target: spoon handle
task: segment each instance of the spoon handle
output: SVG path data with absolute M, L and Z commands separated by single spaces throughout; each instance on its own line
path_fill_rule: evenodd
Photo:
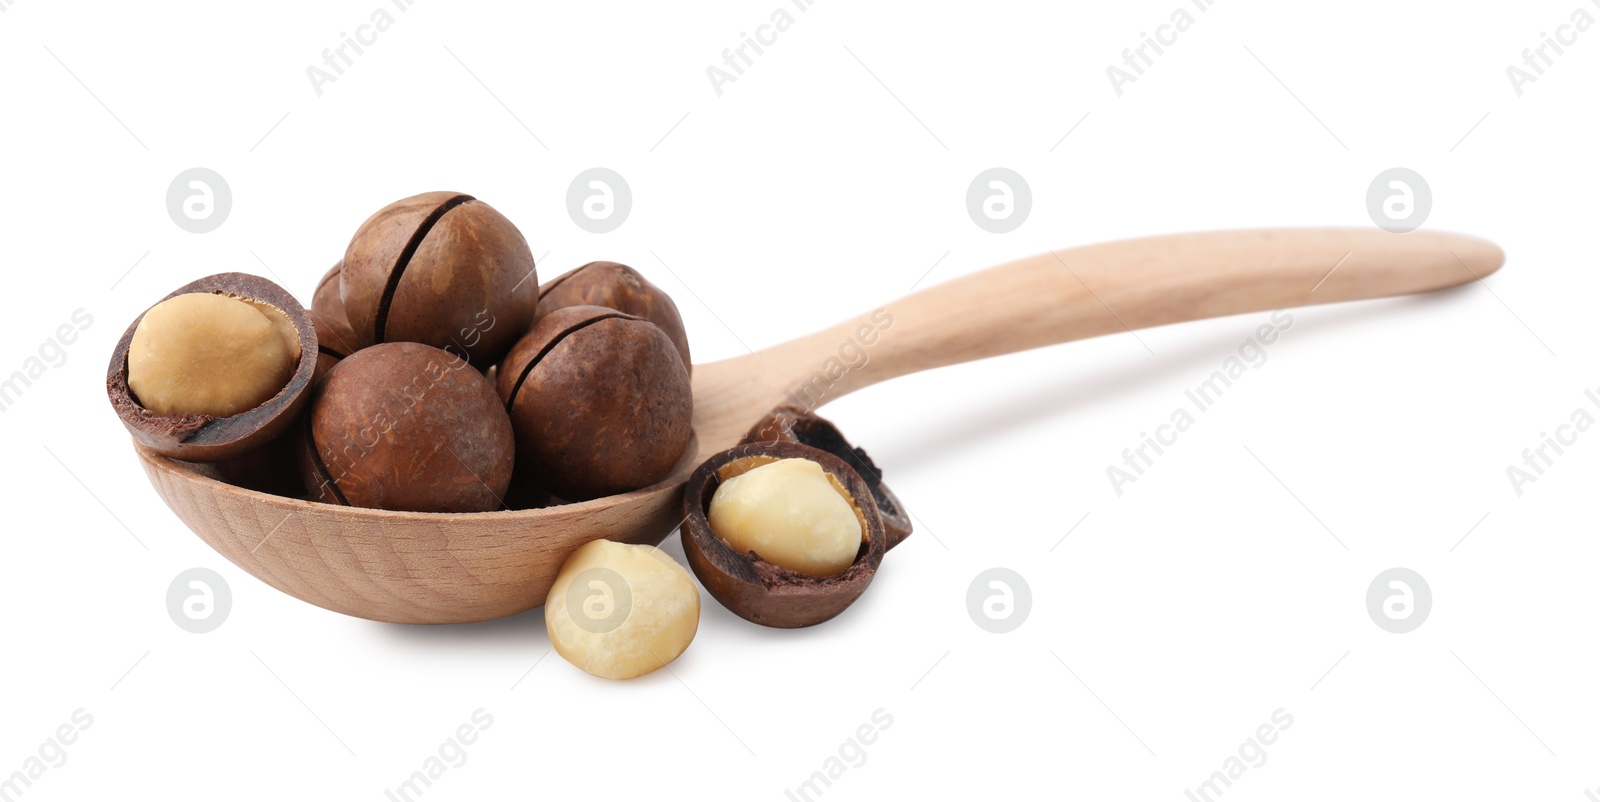
M 1179 234 L 1097 244 L 1045 253 L 964 276 L 905 297 L 851 321 L 770 349 L 763 363 L 788 366 L 783 382 L 791 398 L 817 404 L 881 381 L 918 371 L 1091 337 L 1192 320 L 1268 310 L 1431 291 L 1463 284 L 1491 274 L 1503 264 L 1504 252 L 1491 242 L 1463 235 L 1425 232 L 1397 235 L 1374 229 L 1268 229 Z M 840 349 L 850 339 L 866 345 L 864 358 Z M 829 360 L 843 356 L 848 371 L 826 370 Z

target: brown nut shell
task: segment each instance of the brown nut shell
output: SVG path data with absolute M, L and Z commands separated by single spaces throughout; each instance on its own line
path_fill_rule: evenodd
M 241 457 L 266 443 L 289 428 L 304 405 L 317 363 L 317 334 L 309 314 L 289 292 L 268 279 L 243 273 L 222 273 L 202 278 L 179 288 L 160 300 L 193 293 L 213 293 L 266 304 L 282 312 L 292 324 L 299 339 L 300 355 L 290 379 L 275 395 L 253 408 L 225 418 L 202 414 L 160 415 L 142 406 L 128 385 L 128 352 L 143 315 L 133 321 L 115 346 L 108 367 L 106 385 L 109 400 L 127 430 L 140 444 L 166 457 L 195 462 L 217 462 Z
M 561 308 L 582 305 L 592 305 L 606 307 L 648 320 L 662 329 L 672 341 L 691 375 L 693 366 L 686 331 L 677 306 L 667 294 L 628 265 L 608 261 L 596 261 L 583 265 L 556 278 L 541 288 L 537 314 L 542 316 Z
M 505 508 L 512 510 L 520 510 L 544 508 L 562 503 L 551 495 L 549 491 L 540 486 L 527 475 L 528 471 L 520 466 L 514 467 L 504 501 Z
M 347 247 L 340 278 L 340 292 L 348 322 L 362 344 L 414 341 L 463 355 L 480 368 L 499 360 L 535 319 L 538 285 L 531 248 L 515 225 L 489 205 L 459 192 L 429 192 L 389 204 L 362 224 Z
M 360 340 L 348 322 L 340 292 L 340 283 L 343 265 L 342 260 L 330 269 L 320 280 L 314 292 L 310 312 L 314 325 L 317 330 L 319 351 L 338 360 L 370 344 Z
M 318 381 L 342 359 L 367 345 L 358 340 L 346 317 L 340 293 L 340 280 L 343 264 L 342 259 L 322 277 L 314 291 L 312 305 L 309 311 L 318 337 L 318 351 L 316 368 L 313 381 Z
M 366 348 L 339 362 L 315 388 L 298 441 L 300 472 L 313 501 L 362 507 L 419 512 L 479 512 L 501 508 L 513 468 L 514 443 L 509 419 L 488 380 L 457 355 L 417 343 L 385 343 Z
M 875 503 L 860 504 L 858 500 L 872 497 L 865 481 L 845 461 L 825 451 L 788 441 L 745 443 L 712 456 L 689 476 L 683 498 L 682 543 L 689 565 L 708 591 L 729 610 L 751 622 L 777 628 L 801 628 L 821 623 L 838 615 L 857 599 L 869 585 L 887 550 L 887 537 Z M 712 530 L 708 516 L 709 504 L 722 481 L 758 466 L 786 458 L 803 458 L 817 463 L 847 492 L 866 536 L 855 562 L 838 575 L 818 577 L 793 571 L 768 562 L 752 551 L 740 555 Z
M 542 317 L 514 347 L 497 371 L 497 387 L 516 432 L 519 468 L 541 487 L 564 499 L 579 501 L 645 488 L 669 476 L 692 438 L 692 393 L 687 371 L 668 337 L 651 322 L 603 307 L 577 306 L 560 309 Z
M 866 482 L 882 518 L 887 537 L 887 549 L 893 549 L 913 533 L 913 526 L 909 514 L 903 504 L 882 480 L 882 472 L 863 449 L 853 446 L 833 423 L 804 408 L 792 404 L 775 408 L 754 425 L 745 436 L 743 443 L 785 441 L 799 443 L 831 453 L 848 463 Z
M 233 485 L 276 496 L 303 499 L 307 496 L 298 467 L 296 451 L 297 426 L 265 444 L 237 458 L 216 463 L 215 467 L 223 480 Z
M 327 351 L 319 351 L 316 362 L 313 377 L 313 383 L 320 382 L 343 357 L 335 352 Z

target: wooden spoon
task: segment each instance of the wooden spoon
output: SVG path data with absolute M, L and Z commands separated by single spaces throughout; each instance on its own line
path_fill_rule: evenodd
M 1196 319 L 1291 307 L 1421 292 L 1461 285 L 1492 273 L 1503 264 L 1503 252 L 1487 240 L 1425 231 L 1398 236 L 1375 230 L 1289 229 L 1185 234 L 1099 244 L 1039 255 L 962 277 L 887 305 L 874 314 L 746 356 L 694 367 L 695 440 L 669 480 L 636 492 L 553 508 L 466 514 L 410 513 L 332 506 L 264 494 L 223 483 L 205 466 L 176 461 L 135 446 L 155 490 L 184 523 L 224 557 L 279 590 L 330 610 L 387 622 L 434 623 L 482 621 L 540 606 L 564 559 L 581 544 L 599 538 L 657 544 L 676 528 L 682 487 L 690 471 L 708 456 L 734 445 L 761 416 L 779 403 L 820 404 L 869 385 L 909 373 L 1084 338 Z M 879 332 L 864 361 L 846 342 L 863 343 L 862 326 Z

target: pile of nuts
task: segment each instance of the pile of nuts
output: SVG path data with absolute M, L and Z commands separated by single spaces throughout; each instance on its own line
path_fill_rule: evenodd
M 251 489 L 331 504 L 416 512 L 464 513 L 547 506 L 635 491 L 668 479 L 684 456 L 692 437 L 691 351 L 674 301 L 631 268 L 612 262 L 590 262 L 540 287 L 531 250 L 518 228 L 488 204 L 460 193 L 432 192 L 391 203 L 360 224 L 341 260 L 317 284 L 309 310 L 271 280 L 233 272 L 203 278 L 172 293 L 133 322 L 113 353 L 106 383 L 112 406 L 139 444 L 174 459 L 215 464 L 224 479 Z M 772 626 L 806 626 L 830 619 L 861 594 L 886 551 L 911 531 L 904 512 L 867 457 L 807 410 L 780 409 L 750 432 L 744 444 L 714 457 L 692 475 L 685 496 L 684 546 L 690 565 L 713 595 L 744 618 Z M 699 623 L 699 594 L 686 570 L 658 548 L 599 540 L 570 555 L 546 599 L 545 614 L 554 647 L 569 661 L 600 677 L 629 678 L 663 667 L 686 649 Z M 597 582 L 609 589 L 612 605 L 602 617 L 585 607 Z

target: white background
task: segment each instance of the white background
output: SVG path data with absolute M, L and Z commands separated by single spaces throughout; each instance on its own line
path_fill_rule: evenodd
M 1518 97 L 1505 70 L 1590 0 L 1305 4 L 1220 0 L 1118 97 L 1105 73 L 1181 2 L 866 4 L 820 0 L 718 97 L 705 73 L 781 2 L 494 4 L 420 0 L 318 97 L 305 71 L 387 0 L 276 4 L 0 2 L 0 262 L 5 282 L 0 375 L 19 369 L 77 308 L 95 322 L 0 418 L 7 525 L 0 539 L 0 775 L 16 771 L 81 707 L 94 719 L 25 799 L 383 799 L 481 707 L 494 722 L 423 798 L 785 798 L 881 707 L 894 721 L 821 799 L 990 798 L 1183 799 L 1281 707 L 1294 721 L 1225 799 L 1580 799 L 1600 786 L 1593 486 L 1600 473 L 1600 435 L 1585 435 L 1518 497 L 1505 470 L 1572 414 L 1599 383 L 1594 237 L 1600 27 L 1585 33 Z M 672 669 L 628 684 L 595 680 L 552 655 L 539 611 L 479 625 L 430 628 L 374 624 L 311 607 L 253 580 L 192 536 L 150 489 L 101 388 L 110 346 L 140 310 L 193 277 L 232 269 L 274 276 L 304 299 L 370 211 L 420 190 L 469 191 L 506 213 L 527 234 L 545 279 L 594 258 L 629 262 L 676 297 L 701 362 L 779 343 L 939 281 L 1046 249 L 1178 230 L 1291 225 L 1371 226 L 1364 195 L 1376 173 L 1399 165 L 1419 171 L 1433 187 L 1428 228 L 1486 235 L 1509 254 L 1501 274 L 1438 296 L 1299 310 L 1281 341 L 1138 481 L 1116 495 L 1105 473 L 1268 317 L 1249 315 L 1104 338 L 903 378 L 823 409 L 875 456 L 920 523 L 860 602 L 837 620 L 806 631 L 762 630 L 705 599 L 699 638 Z M 980 231 L 963 208 L 968 182 L 993 165 L 1022 173 L 1034 191 L 1030 218 L 1009 235 Z M 621 172 L 635 194 L 631 218 L 609 235 L 579 230 L 564 207 L 568 182 L 594 165 Z M 220 571 L 233 590 L 232 616 L 210 635 L 180 631 L 165 611 L 168 582 L 197 565 Z M 1394 565 L 1420 571 L 1435 596 L 1431 618 L 1409 635 L 1382 631 L 1364 609 L 1368 583 Z M 967 584 L 993 565 L 1020 571 L 1033 591 L 1032 614 L 1015 633 L 990 635 L 968 618 Z M 235 198 L 230 218 L 212 234 L 185 233 L 166 214 L 167 184 L 196 165 L 224 175 Z

